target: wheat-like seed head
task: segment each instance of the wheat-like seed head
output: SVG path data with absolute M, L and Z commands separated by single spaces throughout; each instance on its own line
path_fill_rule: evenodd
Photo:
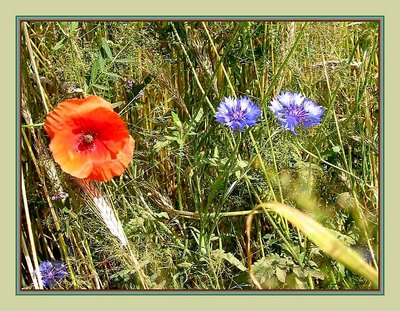
M 126 246 L 128 243 L 126 236 L 123 230 L 122 225 L 118 218 L 116 216 L 112 205 L 100 191 L 96 185 L 87 181 L 79 180 L 78 182 L 91 202 L 89 205 L 93 211 L 102 221 L 107 227 L 114 236 L 118 238 L 122 246 Z

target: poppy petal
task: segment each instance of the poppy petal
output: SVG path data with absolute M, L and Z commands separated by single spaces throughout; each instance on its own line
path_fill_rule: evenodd
M 68 99 L 58 104 L 56 108 L 50 112 L 46 118 L 44 127 L 51 139 L 56 132 L 62 130 L 65 126 L 65 122 L 74 115 L 77 116 L 92 112 L 95 109 L 100 107 L 113 112 L 112 104 L 97 96 L 90 96 L 83 99 Z
M 101 141 L 112 154 L 115 158 L 116 155 L 123 147 L 128 140 L 129 136 L 129 132 L 127 131 L 125 122 L 121 119 L 117 113 L 101 108 L 97 108 L 88 113 L 75 116 L 70 120 L 70 126 L 80 130 L 84 129 L 88 131 L 95 132 L 97 135 L 97 139 Z
M 86 178 L 90 173 L 92 169 L 92 164 L 87 157 L 80 153 L 75 150 L 75 146 L 76 136 L 69 133 L 57 133 L 52 140 L 50 144 L 50 149 L 56 162 L 60 165 L 63 170 L 64 171 L 73 176 L 79 178 Z
M 101 181 L 106 181 L 110 180 L 114 177 L 122 174 L 129 164 L 132 158 L 135 144 L 135 142 L 131 136 L 129 136 L 129 141 L 125 145 L 123 149 L 117 154 L 116 158 L 100 159 L 102 158 L 94 158 L 92 155 L 93 167 L 91 173 L 86 179 Z M 107 149 L 105 146 L 102 148 Z
M 123 149 L 118 153 L 117 157 L 118 161 L 124 165 L 126 167 L 128 166 L 131 161 L 133 154 L 135 146 L 135 140 L 130 136 L 129 135 L 129 140 L 125 145 Z

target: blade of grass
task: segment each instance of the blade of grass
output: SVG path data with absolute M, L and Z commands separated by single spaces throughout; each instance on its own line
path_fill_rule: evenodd
M 32 67 L 37 85 L 40 92 L 41 97 L 46 113 L 50 112 L 49 111 L 47 104 L 46 98 L 41 84 L 39 75 L 38 71 L 34 57 L 33 52 L 31 45 L 31 41 L 30 40 L 26 22 L 24 22 L 23 25 L 25 40 L 28 50 L 31 62 Z
M 368 264 L 353 250 L 342 242 L 326 228 L 309 216 L 298 210 L 287 205 L 276 202 L 270 202 L 268 203 L 262 203 L 255 207 L 254 211 L 261 209 L 271 211 L 285 218 L 296 227 L 316 245 L 329 256 L 333 259 L 347 267 L 348 269 L 370 281 L 376 289 L 379 285 L 378 271 Z M 251 225 L 252 214 L 248 216 L 247 231 L 249 232 Z M 253 275 L 251 279 L 255 279 Z

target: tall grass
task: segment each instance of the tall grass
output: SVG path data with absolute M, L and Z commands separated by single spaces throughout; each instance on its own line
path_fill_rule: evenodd
M 35 272 L 43 260 L 61 260 L 68 266 L 68 276 L 55 289 L 223 289 L 240 290 L 257 288 L 270 289 L 356 290 L 377 288 L 376 272 L 380 266 L 379 205 L 379 31 L 377 22 L 201 21 L 115 21 L 111 22 L 81 21 L 33 21 L 21 24 L 20 52 L 21 110 L 21 155 L 22 195 L 20 217 L 20 280 L 22 289 L 43 288 Z M 52 159 L 43 125 L 47 113 L 65 98 L 83 97 L 89 94 L 101 96 L 113 104 L 116 110 L 127 123 L 136 144 L 134 159 L 123 175 L 109 182 L 84 186 L 60 170 Z M 298 131 L 298 135 L 283 130 L 268 108 L 269 101 L 282 90 L 298 91 L 325 107 L 326 112 L 321 126 Z M 262 108 L 262 118 L 257 126 L 239 133 L 214 122 L 215 109 L 225 96 L 248 96 Z M 332 238 L 324 244 L 288 215 L 268 209 L 252 210 L 258 204 L 272 201 L 290 206 Z M 337 257 L 328 247 L 338 247 L 344 251 Z M 250 214 L 253 222 L 246 227 L 246 218 Z M 101 197 L 107 203 L 95 205 Z M 349 264 L 347 254 L 356 261 Z

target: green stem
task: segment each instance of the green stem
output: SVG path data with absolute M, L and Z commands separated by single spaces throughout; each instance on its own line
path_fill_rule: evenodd
M 354 180 L 350 179 L 351 186 L 351 190 L 353 197 L 355 201 L 356 209 L 359 215 L 360 222 L 362 231 L 367 243 L 370 253 L 373 254 L 373 250 L 367 230 L 368 225 L 365 218 L 361 207 L 359 203 L 354 184 Z M 337 133 L 341 149 L 343 160 L 345 167 L 348 172 L 352 173 L 352 171 L 346 156 L 340 130 L 336 113 L 334 108 L 332 111 L 335 123 Z M 325 64 L 325 59 L 323 56 L 324 69 L 325 79 L 326 79 L 329 96 L 329 101 L 332 101 L 332 96 L 329 78 Z M 378 266 L 374 256 L 372 256 L 373 263 L 376 269 L 378 269 Z
M 37 123 L 35 124 L 21 125 L 22 128 L 28 128 L 41 127 L 45 124 L 43 123 Z
M 173 23 L 171 23 L 174 33 L 177 38 L 183 52 L 189 64 L 193 74 L 196 82 L 202 94 L 205 95 L 205 92 L 200 82 L 197 74 L 195 69 L 185 48 L 177 31 Z M 205 96 L 205 98 L 210 108 L 214 113 L 216 111 L 207 96 Z
M 72 268 L 65 241 L 61 229 L 60 223 L 49 195 L 44 176 L 41 172 L 35 156 L 32 149 L 28 139 L 24 130 L 21 131 L 27 149 L 29 154 L 33 162 L 43 188 L 44 195 L 48 204 L 50 211 L 51 216 L 53 220 L 55 228 L 58 233 L 58 239 L 59 247 L 69 271 L 69 275 L 73 284 L 74 288 L 77 288 L 77 285 L 73 268 Z
M 257 146 L 257 144 L 255 140 L 251 130 L 250 129 L 249 134 L 250 138 L 254 147 L 258 158 L 262 169 L 262 171 L 267 182 L 272 195 L 274 200 L 277 201 L 276 196 L 274 192 L 272 184 L 269 177 L 263 160 L 259 150 Z
M 218 51 L 216 48 L 212 38 L 205 23 L 203 22 L 202 21 L 202 25 L 206 32 L 207 36 L 210 41 L 212 47 L 216 56 L 218 63 L 220 60 L 220 59 Z M 233 96 L 235 96 L 236 98 L 235 90 L 230 80 L 224 65 L 221 62 L 221 67 L 225 76 L 227 80 L 228 85 L 232 92 Z

